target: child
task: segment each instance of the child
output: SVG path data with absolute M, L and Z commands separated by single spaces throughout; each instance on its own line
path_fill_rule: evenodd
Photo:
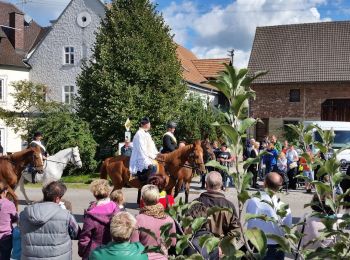
M 0 182 L 0 259 L 10 259 L 12 247 L 12 233 L 13 225 L 18 219 L 18 215 L 14 203 L 7 199 L 6 197 L 8 190 L 8 186 L 4 182 Z
M 119 207 L 120 211 L 126 211 L 124 205 L 125 201 L 124 194 L 123 195 L 122 190 L 114 190 L 110 195 L 110 197 L 111 201 L 115 202 Z

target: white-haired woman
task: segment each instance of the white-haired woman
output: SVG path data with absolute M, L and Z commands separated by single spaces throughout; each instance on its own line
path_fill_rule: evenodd
M 119 259 L 146 260 L 148 259 L 147 254 L 143 253 L 145 249 L 143 245 L 138 242 L 134 243 L 130 243 L 130 237 L 135 229 L 136 227 L 136 220 L 130 213 L 126 212 L 120 212 L 113 217 L 111 221 L 110 227 L 110 231 L 112 239 L 112 242 L 104 246 L 99 247 L 92 252 L 89 258 L 91 260 L 110 260 Z
M 159 203 L 159 197 L 160 197 L 158 188 L 154 185 L 145 185 L 141 191 L 141 197 L 143 201 L 145 206 L 140 209 L 140 214 L 136 218 L 137 222 L 137 226 L 147 229 L 153 232 L 157 239 L 155 239 L 151 236 L 145 232 L 135 230 L 131 238 L 131 241 L 136 242 L 140 241 L 144 246 L 161 246 L 162 253 L 147 253 L 150 260 L 156 259 L 159 260 L 164 259 L 164 260 L 168 259 L 168 255 L 167 251 L 168 249 L 164 244 L 160 236 L 160 227 L 168 223 L 173 224 L 170 230 L 170 234 L 176 233 L 175 225 L 174 220 L 165 213 L 163 205 Z M 172 237 L 172 246 L 176 246 L 176 239 Z

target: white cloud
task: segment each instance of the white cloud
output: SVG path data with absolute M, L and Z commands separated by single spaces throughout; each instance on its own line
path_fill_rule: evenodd
M 166 21 L 172 28 L 175 35 L 175 40 L 179 40 L 179 44 L 185 44 L 192 47 L 192 51 L 200 57 L 227 57 L 227 50 L 234 48 L 236 50 L 235 59 L 236 66 L 246 66 L 249 58 L 250 49 L 251 49 L 256 27 L 283 24 L 317 22 L 330 20 L 330 18 L 322 18 L 317 8 L 321 5 L 326 5 L 328 0 L 236 0 L 225 6 L 213 6 L 207 13 L 199 12 L 200 8 L 192 2 L 183 2 L 179 4 L 173 2 L 163 13 Z

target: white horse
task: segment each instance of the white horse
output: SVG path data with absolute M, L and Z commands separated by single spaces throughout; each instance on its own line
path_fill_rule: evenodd
M 77 147 L 72 147 L 60 151 L 54 155 L 49 156 L 45 162 L 44 169 L 42 174 L 37 173 L 35 179 L 36 182 L 42 182 L 44 187 L 45 186 L 50 183 L 50 182 L 60 180 L 62 176 L 64 168 L 70 163 L 79 168 L 83 167 L 82 166 L 82 162 L 80 157 L 79 148 Z M 25 191 L 24 183 L 24 179 L 30 182 L 32 181 L 32 175 L 25 170 L 22 175 L 16 188 L 20 185 L 20 189 L 24 196 L 27 204 L 29 203 L 29 199 Z

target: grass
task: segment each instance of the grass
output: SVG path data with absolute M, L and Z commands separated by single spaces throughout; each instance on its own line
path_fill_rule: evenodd
M 99 178 L 99 173 L 95 173 L 91 174 L 79 175 L 74 175 L 66 176 L 62 177 L 61 181 L 62 181 L 66 184 L 67 188 L 80 189 L 85 189 L 89 188 L 89 184 L 94 180 Z M 42 183 L 38 183 L 34 184 L 28 182 L 27 184 L 26 182 L 26 187 L 37 188 L 42 188 Z
M 98 179 L 99 177 L 99 173 L 94 173 L 92 174 L 78 175 L 74 175 L 66 176 L 62 177 L 62 181 L 65 183 L 83 184 L 90 184 L 94 179 Z

